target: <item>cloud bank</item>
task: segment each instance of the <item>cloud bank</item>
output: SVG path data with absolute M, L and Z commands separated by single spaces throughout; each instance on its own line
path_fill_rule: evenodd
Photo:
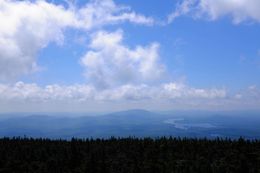
M 13 84 L 0 84 L 0 109 L 3 111 L 63 111 L 111 111 L 135 108 L 143 108 L 152 110 L 193 109 L 220 110 L 234 110 L 244 109 L 245 107 L 252 109 L 258 109 L 260 102 L 260 89 L 254 85 L 235 93 L 230 93 L 224 88 L 196 88 L 183 84 L 185 83 L 172 82 L 160 84 L 156 86 L 146 85 L 145 84 L 135 85 L 130 84 L 99 90 L 92 85 L 86 84 L 60 85 L 56 84 L 44 86 L 40 86 L 34 83 L 17 82 Z
M 44 87 L 41 87 L 34 83 L 25 83 L 20 81 L 12 85 L 4 84 L 0 84 L 0 99 L 3 100 L 36 100 L 40 101 L 53 100 L 62 100 L 71 99 L 75 101 L 94 100 L 99 100 L 103 101 L 108 100 L 132 100 L 155 99 L 166 99 L 189 98 L 202 98 L 207 99 L 222 98 L 226 98 L 226 89 L 207 89 L 191 88 L 184 84 L 180 83 L 169 83 L 161 84 L 157 86 L 151 86 L 143 84 L 141 85 L 123 85 L 109 89 L 98 90 L 91 85 L 81 85 L 77 84 L 73 85 L 65 86 L 55 84 L 53 85 L 48 85 Z
M 21 105 L 24 107 L 17 109 L 24 111 L 37 111 L 41 107 L 48 107 L 48 110 L 60 111 L 61 110 L 65 111 L 70 108 L 76 105 L 78 111 L 89 111 L 91 107 L 95 110 L 102 110 L 111 111 L 111 107 L 105 107 L 117 103 L 114 109 L 123 109 L 122 105 L 126 105 L 127 110 L 132 104 L 133 108 L 138 107 L 152 109 L 160 109 L 165 106 L 169 109 L 179 105 L 174 105 L 175 101 L 179 104 L 187 106 L 189 105 L 205 107 L 204 103 L 214 102 L 218 99 L 225 99 L 227 96 L 225 89 L 215 89 L 217 88 L 210 89 L 192 88 L 182 83 L 166 83 L 155 86 L 151 86 L 143 84 L 137 85 L 133 85 L 129 84 L 100 90 L 91 85 L 81 85 L 77 84 L 65 86 L 55 84 L 42 87 L 34 83 L 17 82 L 14 84 L 0 84 L 0 110 L 12 111 L 14 107 Z M 165 102 L 168 105 L 159 105 Z M 13 106 L 5 107 L 6 104 Z M 53 106 L 58 104 L 60 107 Z

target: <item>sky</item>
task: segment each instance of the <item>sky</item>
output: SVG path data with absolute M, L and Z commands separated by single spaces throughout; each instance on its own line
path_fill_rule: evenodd
M 0 112 L 72 112 L 115 111 L 129 109 L 167 110 L 259 110 L 260 104 L 260 0 L 166 0 L 162 1 L 152 0 L 81 0 L 33 0 L 29 1 L 13 0 L 0 0 Z

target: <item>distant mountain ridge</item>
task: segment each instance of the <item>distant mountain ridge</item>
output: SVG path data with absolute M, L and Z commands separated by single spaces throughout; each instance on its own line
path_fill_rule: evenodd
M 136 114 L 134 115 L 139 114 L 154 114 L 154 113 L 144 109 L 129 109 L 131 110 L 127 110 L 115 112 L 114 112 L 109 115 L 129 115 L 129 114 L 133 115 Z
M 82 112 L 81 116 L 70 114 L 60 114 L 56 116 L 55 114 L 28 114 L 28 116 L 17 114 L 13 114 L 8 118 L 0 118 L 0 137 L 6 136 L 10 137 L 15 136 L 23 136 L 57 138 L 65 138 L 78 137 L 82 138 L 95 137 L 93 138 L 100 137 L 107 138 L 112 136 L 129 137 L 127 136 L 146 137 L 170 136 L 203 137 L 207 137 L 211 138 L 220 137 L 226 137 L 237 138 L 241 136 L 248 138 L 260 138 L 260 119 L 257 113 L 251 114 L 247 113 L 244 117 L 240 114 L 234 114 L 234 116 L 223 114 L 210 114 L 194 112 L 194 114 L 190 112 L 162 114 L 140 109 L 134 109 L 130 110 L 122 111 L 94 116 L 85 116 Z

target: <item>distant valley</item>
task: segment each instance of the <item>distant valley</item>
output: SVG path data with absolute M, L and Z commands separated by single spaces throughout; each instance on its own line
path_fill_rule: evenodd
M 129 110 L 119 112 L 95 115 L 96 114 L 72 113 L 51 113 L 41 114 L 37 113 L 33 114 L 25 113 L 21 114 L 17 113 L 9 114 L 2 114 L 0 117 L 0 137 L 10 137 L 17 136 L 38 137 L 58 139 L 69 139 L 73 137 L 80 138 L 108 138 L 112 136 L 119 137 L 126 137 L 130 136 L 141 137 L 152 137 L 169 136 L 206 138 L 214 138 L 218 137 L 225 138 L 238 138 L 241 136 L 250 139 L 260 139 L 260 114 L 257 112 L 218 112 L 192 111 L 152 112 L 144 110 Z

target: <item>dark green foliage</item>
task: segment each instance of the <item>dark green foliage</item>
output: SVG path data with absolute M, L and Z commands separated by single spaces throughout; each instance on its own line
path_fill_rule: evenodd
M 142 139 L 132 138 L 111 138 L 106 140 L 102 139 L 88 139 L 84 140 L 78 139 L 72 139 L 71 141 L 42 139 L 14 138 L 12 139 L 4 138 L 0 140 L 0 173 L 80 173 L 167 173 L 182 173 L 186 172 L 193 173 L 249 173 L 260 173 L 260 141 L 256 140 L 252 141 L 241 139 L 237 140 L 219 139 L 211 140 L 203 139 L 169 138 L 160 138 L 156 139 L 146 138 Z

